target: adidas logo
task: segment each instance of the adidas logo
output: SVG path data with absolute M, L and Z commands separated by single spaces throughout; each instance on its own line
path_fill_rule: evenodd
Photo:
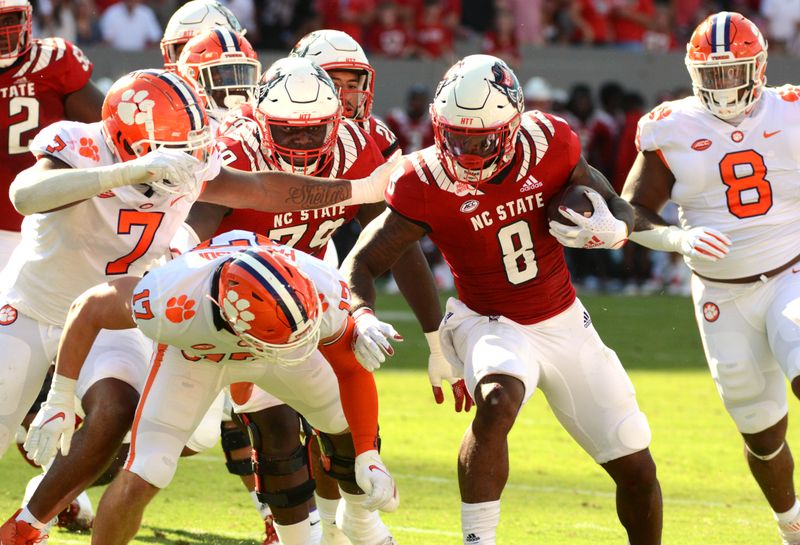
M 591 317 L 587 311 L 583 311 L 583 322 L 584 328 L 588 328 L 592 323 Z
M 527 179 L 520 189 L 521 194 L 522 193 L 534 190 L 542 187 L 543 183 L 539 181 L 532 177 Z
M 465 541 L 465 542 L 470 543 L 478 543 L 480 542 L 480 538 L 473 533 L 471 533 L 466 536 Z
M 588 241 L 588 242 L 584 244 L 583 248 L 585 249 L 589 249 L 601 246 L 603 245 L 603 241 L 601 241 L 598 237 L 594 236 L 591 237 L 593 238 Z

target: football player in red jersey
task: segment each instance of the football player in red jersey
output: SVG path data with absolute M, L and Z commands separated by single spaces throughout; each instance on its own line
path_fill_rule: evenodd
M 326 72 L 307 58 L 290 57 L 275 62 L 266 72 L 255 109 L 242 107 L 238 118 L 228 118 L 220 131 L 219 145 L 229 167 L 250 171 L 275 170 L 303 173 L 323 177 L 337 176 L 346 178 L 370 172 L 385 161 L 375 142 L 352 121 L 341 117 L 342 109 L 335 86 Z M 251 210 L 232 210 L 205 205 L 192 208 L 189 222 L 202 238 L 233 229 L 251 230 L 320 258 L 325 256 L 328 242 L 339 227 L 353 218 L 365 224 L 381 212 L 384 206 L 338 206 L 292 213 L 265 214 Z M 296 413 L 276 399 L 266 396 L 263 391 L 232 388 L 237 412 L 243 414 L 258 430 L 263 444 L 272 446 L 267 452 L 258 444 L 257 449 L 270 456 L 287 456 L 297 448 L 298 427 Z M 429 332 L 436 329 L 440 312 L 431 277 L 419 248 L 413 248 L 394 270 L 399 276 L 399 282 L 420 313 L 424 326 Z M 339 496 L 335 483 L 316 472 L 318 485 L 317 503 L 323 523 L 324 543 L 332 545 L 343 540 L 333 523 Z M 352 500 L 345 507 L 345 533 L 356 527 L 361 533 L 374 532 L 383 540 L 391 538 L 378 516 L 356 508 Z M 278 524 L 291 516 L 299 516 L 311 494 L 309 489 L 306 494 L 293 500 L 290 508 L 271 506 Z M 281 490 L 270 490 L 270 479 L 261 479 L 268 488 L 263 495 L 275 503 L 276 494 L 293 497 L 287 483 Z M 381 327 L 373 315 L 364 314 L 357 322 L 366 335 L 368 326 Z M 305 467 L 295 471 L 295 489 L 303 486 L 308 474 Z M 326 453 L 335 461 L 332 472 L 348 471 L 347 465 L 336 467 L 344 459 Z M 377 345 L 373 368 L 379 366 L 384 357 Z M 364 542 L 366 535 L 353 535 L 350 540 Z M 359 518 L 364 522 L 347 525 Z
M 346 33 L 338 30 L 324 29 L 312 32 L 301 38 L 291 51 L 289 56 L 308 58 L 325 70 L 333 81 L 341 96 L 344 116 L 354 121 L 368 134 L 374 139 L 386 159 L 398 149 L 398 142 L 396 137 L 383 121 L 371 114 L 374 94 L 375 73 L 359 43 Z
M 64 119 L 85 122 L 99 121 L 103 95 L 90 81 L 93 65 L 76 46 L 60 38 L 36 39 L 32 37 L 32 8 L 29 0 L 0 0 L 0 127 L 0 180 L 3 195 L 7 195 L 9 186 L 19 172 L 31 166 L 36 160 L 28 151 L 28 143 L 38 131 L 56 121 Z M 6 264 L 11 252 L 18 243 L 22 216 L 15 210 L 6 196 L 0 199 L 0 269 Z
M 407 157 L 392 177 L 386 196 L 389 209 L 366 228 L 342 270 L 351 283 L 354 310 L 372 307 L 374 300 L 374 277 L 386 269 L 411 244 L 427 233 L 441 250 L 454 274 L 458 296 L 449 300 L 439 334 L 449 367 L 428 370 L 432 378 L 464 376 L 478 410 L 462 441 L 458 462 L 464 544 L 495 544 L 500 511 L 500 496 L 508 476 L 507 436 L 518 413 L 537 388 L 542 389 L 559 421 L 587 453 L 608 472 L 617 485 L 617 512 L 632 545 L 657 545 L 661 534 L 661 496 L 654 463 L 649 452 L 650 432 L 646 417 L 638 408 L 633 387 L 616 354 L 603 344 L 571 284 L 560 243 L 595 248 L 615 248 L 623 244 L 633 220 L 632 208 L 615 194 L 607 180 L 584 161 L 577 136 L 562 119 L 537 111 L 523 112 L 523 96 L 515 75 L 502 60 L 486 55 L 472 55 L 452 66 L 438 86 L 431 109 L 436 144 Z M 565 208 L 563 213 L 578 225 L 571 227 L 547 220 L 546 203 L 568 184 L 585 184 L 595 210 L 589 219 Z
M 190 0 L 176 10 L 168 22 L 160 44 L 165 69 L 174 70 L 185 45 L 190 39 L 200 32 L 217 27 L 225 28 L 238 33 L 244 36 L 245 31 L 232 12 L 226 7 L 215 0 Z

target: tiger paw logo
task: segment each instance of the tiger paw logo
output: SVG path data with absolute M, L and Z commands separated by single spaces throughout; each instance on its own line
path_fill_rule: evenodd
M 165 315 L 170 322 L 177 323 L 190 319 L 195 316 L 196 312 L 192 310 L 196 304 L 194 300 L 190 299 L 185 295 L 182 295 L 178 297 L 173 297 L 168 300 Z
M 125 124 L 129 125 L 142 124 L 146 125 L 153 122 L 152 111 L 155 105 L 155 101 L 148 99 L 149 92 L 145 90 L 141 90 L 137 92 L 132 89 L 127 89 L 121 96 L 121 102 L 117 105 L 117 110 L 119 117 Z
M 718 306 L 712 302 L 708 302 L 703 305 L 702 311 L 705 320 L 709 322 L 714 322 L 718 319 L 720 311 Z
M 237 333 L 245 332 L 252 327 L 250 322 L 255 319 L 255 315 L 251 311 L 247 310 L 251 305 L 249 300 L 240 297 L 235 291 L 229 290 L 223 302 L 223 310 L 228 320 Z
M 96 162 L 99 161 L 99 150 L 98 146 L 94 143 L 93 139 L 84 137 L 80 138 L 79 145 L 79 154 L 84 157 L 88 158 Z
M 800 88 L 789 84 L 788 84 L 778 88 L 779 95 L 784 101 L 791 102 L 796 102 L 800 97 Z
M 0 325 L 4 326 L 9 325 L 16 321 L 18 315 L 16 309 L 10 305 L 6 304 L 0 308 Z

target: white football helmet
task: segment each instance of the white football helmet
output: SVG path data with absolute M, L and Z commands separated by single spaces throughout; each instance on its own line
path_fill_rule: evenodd
M 308 58 L 327 71 L 344 70 L 354 72 L 359 76 L 358 86 L 352 89 L 346 88 L 340 88 L 341 96 L 346 115 L 350 118 L 358 121 L 368 118 L 371 113 L 374 91 L 374 70 L 371 66 L 361 46 L 350 36 L 342 31 L 327 29 L 313 31 L 300 39 L 290 53 L 289 57 L 301 57 Z M 349 97 L 354 99 L 348 102 Z
M 339 95 L 331 79 L 324 70 L 306 58 L 287 58 L 274 62 L 262 77 L 255 114 L 263 132 L 262 145 L 269 160 L 277 170 L 310 175 L 320 173 L 332 158 L 332 149 L 335 144 L 342 111 Z
M 32 8 L 29 0 L 0 0 L 0 17 L 5 19 L 6 15 L 15 13 L 19 14 L 17 22 L 0 26 L 0 68 L 4 68 L 12 64 L 29 50 L 31 46 L 32 20 Z
M 524 107 L 522 90 L 514 73 L 502 59 L 488 55 L 469 55 L 449 69 L 438 86 L 430 110 L 438 154 L 448 174 L 457 181 L 476 186 L 488 180 L 511 161 Z
M 244 36 L 246 32 L 230 10 L 215 0 L 191 0 L 182 6 L 173 14 L 168 22 L 160 44 L 165 68 L 170 69 L 174 68 L 183 46 L 196 34 L 204 30 L 215 27 L 223 27 L 234 31 Z

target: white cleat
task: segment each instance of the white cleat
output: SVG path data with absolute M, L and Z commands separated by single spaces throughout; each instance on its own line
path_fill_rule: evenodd
M 800 545 L 800 518 L 791 523 L 778 525 L 779 531 L 782 541 L 782 545 Z
M 321 521 L 322 531 L 322 537 L 319 545 L 352 545 L 351 541 L 344 534 L 339 527 L 332 523 Z

